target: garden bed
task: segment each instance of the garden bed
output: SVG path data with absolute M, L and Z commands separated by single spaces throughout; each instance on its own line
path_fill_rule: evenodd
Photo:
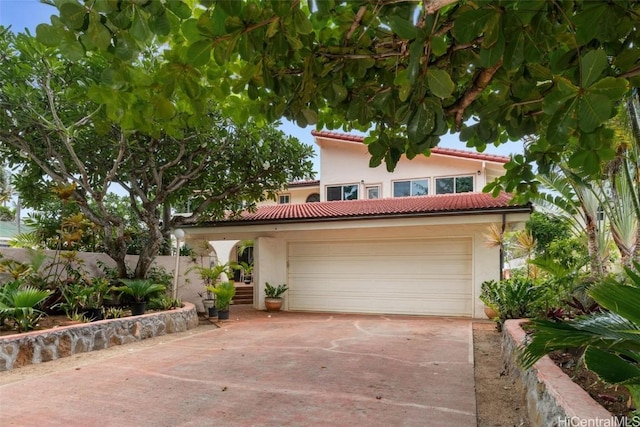
M 627 388 L 623 386 L 610 385 L 600 380 L 596 374 L 588 369 L 581 360 L 578 354 L 567 352 L 556 351 L 548 354 L 552 361 L 574 382 L 589 394 L 592 398 L 606 409 L 617 418 L 621 419 L 629 417 L 632 410 L 632 403 L 631 396 Z
M 0 336 L 0 372 L 31 364 L 44 362 L 70 356 L 74 354 L 93 351 L 142 340 L 153 337 L 187 330 L 198 326 L 198 317 L 195 306 L 189 303 L 184 303 L 183 307 L 169 311 L 155 312 L 139 316 L 133 316 L 72 325 L 60 325 L 56 327 L 23 333 Z
M 502 345 L 503 357 L 508 373 L 521 382 L 526 396 L 528 417 L 532 426 L 587 425 L 618 425 L 610 412 L 597 402 L 556 365 L 548 356 L 544 356 L 529 369 L 525 370 L 520 367 L 516 359 L 516 349 L 525 340 L 525 332 L 520 325 L 526 320 L 506 320 L 503 330 L 503 340 Z

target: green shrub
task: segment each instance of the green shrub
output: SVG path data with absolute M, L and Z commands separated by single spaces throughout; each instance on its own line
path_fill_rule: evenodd
M 120 279 L 124 286 L 114 287 L 112 290 L 119 292 L 132 298 L 135 302 L 145 302 L 154 297 L 158 294 L 166 289 L 164 285 L 153 282 L 147 279 Z
M 25 332 L 36 327 L 38 321 L 44 314 L 42 311 L 36 308 L 50 295 L 51 291 L 41 290 L 31 286 L 21 287 L 20 282 L 18 280 L 6 284 L 0 288 L 0 317 L 14 321 L 18 326 L 21 331 Z
M 216 296 L 215 300 L 216 308 L 221 311 L 227 311 L 235 293 L 235 288 L 234 283 L 230 282 L 223 282 L 215 286 L 210 285 L 205 288 Z
M 506 319 L 511 319 L 532 317 L 540 311 L 544 294 L 546 290 L 543 286 L 537 286 L 532 278 L 518 276 L 497 282 L 496 280 L 486 281 L 481 284 L 481 293 L 479 297 L 482 302 L 489 307 L 493 308 L 498 314 L 497 321 L 499 330 Z
M 269 284 L 269 282 L 265 282 L 265 293 L 266 297 L 271 298 L 279 298 L 284 292 L 288 290 L 286 284 L 282 284 L 275 287 Z

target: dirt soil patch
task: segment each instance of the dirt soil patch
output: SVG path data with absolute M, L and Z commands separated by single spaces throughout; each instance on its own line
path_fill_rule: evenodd
M 477 422 L 479 427 L 529 427 L 530 425 L 527 414 L 524 392 L 519 382 L 506 373 L 502 360 L 501 349 L 501 334 L 496 330 L 494 322 L 474 322 L 473 327 L 474 357 L 474 367 L 476 390 Z
M 600 380 L 597 375 L 585 367 L 579 353 L 575 352 L 569 352 L 557 351 L 549 354 L 550 358 L 577 384 L 587 392 L 596 401 L 612 414 L 620 419 L 624 417 L 630 417 L 633 409 L 631 396 L 626 387 L 622 386 L 609 385 Z

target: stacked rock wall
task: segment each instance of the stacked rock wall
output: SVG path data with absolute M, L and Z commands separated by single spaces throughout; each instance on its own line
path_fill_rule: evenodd
M 198 318 L 195 306 L 190 303 L 185 303 L 182 308 L 168 311 L 151 313 L 139 316 L 134 316 L 118 319 L 112 319 L 63 327 L 42 331 L 37 331 L 0 337 L 0 371 L 5 371 L 31 364 L 41 363 L 76 354 L 99 350 L 114 346 L 130 343 L 162 335 L 185 331 L 198 326 Z

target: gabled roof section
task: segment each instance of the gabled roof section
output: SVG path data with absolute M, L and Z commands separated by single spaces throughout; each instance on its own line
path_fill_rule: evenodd
M 222 225 L 252 225 L 252 224 L 331 221 L 338 220 L 437 216 L 471 214 L 522 212 L 531 212 L 531 205 L 510 205 L 511 195 L 504 192 L 494 199 L 491 194 L 481 193 L 461 193 L 453 194 L 383 199 L 322 202 L 299 204 L 282 204 L 259 207 L 256 212 L 245 212 L 239 217 L 225 219 L 201 224 L 201 226 Z
M 462 150 L 440 147 L 435 147 L 431 149 L 431 153 L 434 154 L 450 156 L 485 161 L 500 163 L 504 164 L 510 161 L 510 157 Z M 344 134 L 335 132 L 323 131 L 314 131 L 310 132 L 314 137 L 332 139 L 341 141 L 363 143 L 364 141 L 364 137 L 355 135 Z

